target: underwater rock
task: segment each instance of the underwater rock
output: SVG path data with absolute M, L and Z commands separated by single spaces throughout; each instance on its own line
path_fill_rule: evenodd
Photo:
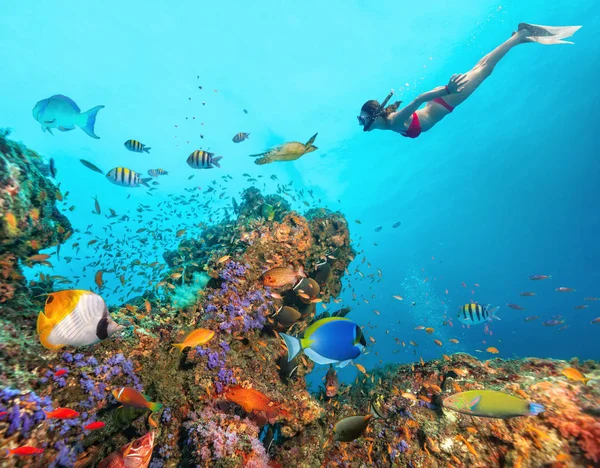
M 31 266 L 37 263 L 50 265 L 51 256 L 39 253 L 40 250 L 59 245 L 72 234 L 72 227 L 67 218 L 58 211 L 57 204 L 64 198 L 59 188 L 48 178 L 48 166 L 40 155 L 20 144 L 8 139 L 9 130 L 0 130 L 0 337 L 0 385 L 26 381 L 27 370 L 19 362 L 25 362 L 34 369 L 40 358 L 36 349 L 26 344 L 35 339 L 35 318 L 43 301 L 36 297 L 53 289 L 54 281 L 49 275 L 27 285 L 21 266 Z
M 42 157 L 24 146 L 7 139 L 9 131 L 3 130 L 0 135 L 0 256 L 4 257 L 9 253 L 20 259 L 25 259 L 36 254 L 41 250 L 62 243 L 70 234 L 72 228 L 67 218 L 58 211 L 55 203 L 62 200 L 63 196 L 59 189 L 38 168 L 44 165 Z

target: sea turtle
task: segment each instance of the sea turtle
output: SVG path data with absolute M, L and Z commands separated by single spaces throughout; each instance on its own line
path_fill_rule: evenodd
M 316 133 L 304 144 L 297 142 L 290 142 L 277 146 L 266 152 L 258 154 L 251 155 L 251 157 L 257 157 L 262 156 L 258 159 L 254 162 L 259 165 L 267 164 L 276 161 L 292 161 L 297 159 L 304 155 L 304 154 L 312 152 L 318 149 L 317 147 L 313 145 L 318 133 Z

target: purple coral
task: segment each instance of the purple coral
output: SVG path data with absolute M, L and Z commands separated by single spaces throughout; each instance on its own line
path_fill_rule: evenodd
M 265 293 L 263 289 L 244 290 L 243 286 L 245 281 L 244 276 L 250 267 L 230 260 L 226 264 L 220 274 L 223 281 L 220 287 L 207 297 L 210 302 L 205 308 L 205 312 L 220 322 L 219 328 L 230 333 L 238 331 L 248 331 L 252 329 L 260 329 L 264 327 L 268 308 Z
M 7 411 L 6 420 L 10 424 L 6 432 L 6 437 L 16 433 L 20 433 L 22 437 L 27 438 L 32 428 L 46 418 L 42 410 L 42 406 L 48 406 L 52 403 L 48 397 L 41 398 L 33 392 L 23 395 L 17 390 L 9 388 L 4 388 L 0 390 L 0 410 Z M 27 405 L 21 405 L 21 403 L 27 403 Z

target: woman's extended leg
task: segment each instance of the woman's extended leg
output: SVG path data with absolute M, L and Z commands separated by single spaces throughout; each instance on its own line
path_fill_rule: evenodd
M 462 90 L 458 93 L 447 96 L 443 98 L 450 106 L 456 107 L 467 99 L 492 72 L 497 63 L 507 54 L 510 49 L 523 42 L 529 33 L 525 28 L 516 33 L 509 39 L 485 56 L 466 74 L 468 82 Z

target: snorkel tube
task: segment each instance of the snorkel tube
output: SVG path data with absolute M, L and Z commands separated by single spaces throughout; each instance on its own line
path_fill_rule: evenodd
M 383 114 L 384 109 L 388 102 L 394 94 L 393 88 L 384 100 L 380 105 L 378 110 L 372 115 L 364 126 L 363 129 L 364 132 L 367 132 L 376 119 Z

